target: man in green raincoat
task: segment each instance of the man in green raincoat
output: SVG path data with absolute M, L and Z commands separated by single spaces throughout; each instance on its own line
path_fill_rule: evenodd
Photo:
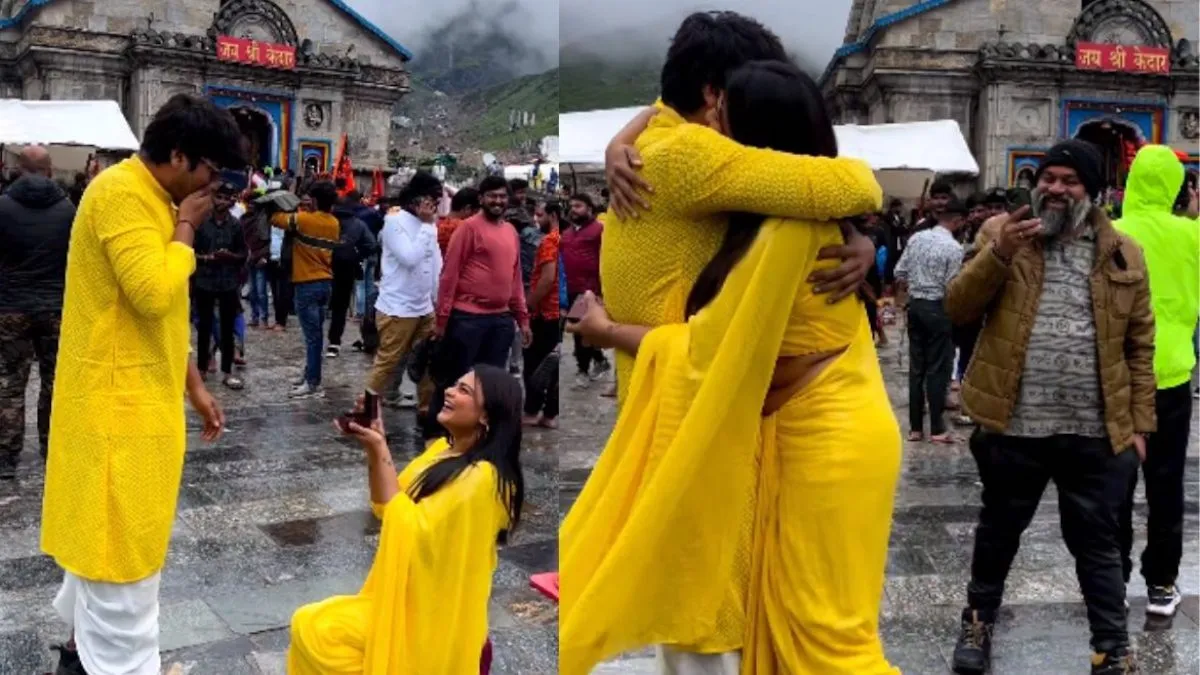
M 1141 572 L 1147 585 L 1148 613 L 1171 617 L 1182 600 L 1176 584 L 1183 547 L 1184 471 L 1192 415 L 1191 374 L 1197 360 L 1192 343 L 1200 310 L 1200 222 L 1173 214 L 1173 208 L 1184 186 L 1184 167 L 1170 147 L 1148 144 L 1138 152 L 1128 174 L 1121 219 L 1114 223 L 1117 229 L 1134 239 L 1143 249 L 1149 274 L 1152 307 L 1155 320 L 1155 358 L 1157 431 L 1149 437 L 1142 469 L 1148 510 L 1147 543 L 1141 557 Z M 1128 583 L 1132 570 L 1132 499 L 1138 478 L 1134 473 L 1122 515 L 1124 574 Z

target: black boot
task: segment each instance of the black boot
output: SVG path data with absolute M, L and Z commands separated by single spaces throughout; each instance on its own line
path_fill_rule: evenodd
M 1133 675 L 1140 672 L 1132 652 L 1126 648 L 1118 648 L 1106 653 L 1094 653 L 1091 660 L 1091 675 Z
M 961 631 L 953 653 L 953 671 L 961 675 L 983 675 L 989 669 L 992 637 L 995 619 L 995 612 L 968 608 L 963 610 L 961 621 Z
M 70 649 L 65 645 L 56 645 L 51 648 L 60 652 L 58 665 L 54 675 L 87 675 L 78 653 L 77 649 Z

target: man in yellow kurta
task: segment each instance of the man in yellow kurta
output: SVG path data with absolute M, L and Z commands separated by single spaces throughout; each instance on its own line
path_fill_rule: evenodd
M 50 430 L 40 546 L 65 570 L 64 582 L 53 605 L 73 629 L 73 639 L 62 648 L 58 674 L 155 675 L 161 670 L 158 643 L 158 585 L 174 518 L 185 448 L 185 415 L 181 400 L 185 392 L 204 422 L 204 439 L 215 440 L 223 429 L 223 415 L 189 356 L 188 280 L 196 265 L 192 245 L 196 229 L 212 209 L 210 190 L 223 166 L 242 166 L 239 131 L 232 117 L 206 100 L 181 94 L 167 101 L 147 127 L 139 153 L 100 174 L 85 191 L 72 230 L 67 266 L 58 369 Z

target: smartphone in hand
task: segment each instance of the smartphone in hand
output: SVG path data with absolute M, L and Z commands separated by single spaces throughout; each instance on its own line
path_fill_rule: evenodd
M 565 318 L 568 323 L 578 323 L 588 311 L 589 307 L 587 297 L 582 295 L 575 300 Z
M 339 428 L 345 433 L 350 433 L 350 424 L 354 423 L 368 429 L 379 416 L 379 397 L 371 392 L 365 391 L 362 409 L 350 411 L 336 419 Z

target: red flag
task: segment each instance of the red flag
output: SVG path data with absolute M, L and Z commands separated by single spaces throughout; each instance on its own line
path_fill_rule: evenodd
M 373 173 L 373 180 L 371 196 L 372 203 L 378 203 L 385 195 L 384 182 L 384 178 L 381 170 L 377 168 Z
M 345 181 L 345 185 L 343 189 L 339 191 L 339 196 L 343 197 L 350 192 L 356 190 L 356 188 L 351 161 L 349 156 L 348 147 L 347 134 L 343 133 L 340 141 L 338 150 L 335 161 L 333 176 L 335 181 L 340 178 Z

